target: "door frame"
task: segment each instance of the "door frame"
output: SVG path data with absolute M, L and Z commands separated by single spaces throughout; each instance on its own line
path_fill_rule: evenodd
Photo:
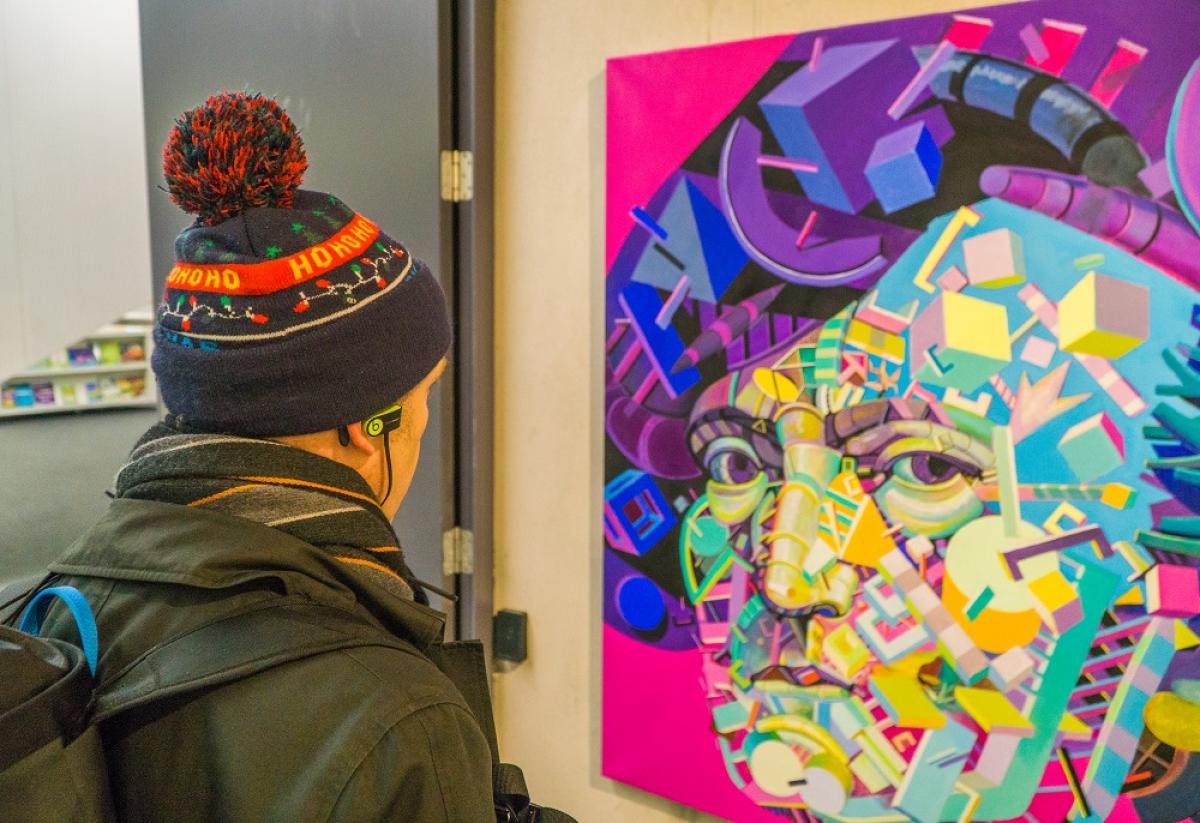
M 441 149 L 471 151 L 473 162 L 473 194 L 469 200 L 441 203 L 443 277 L 456 331 L 443 404 L 442 452 L 447 459 L 443 492 L 447 510 L 454 520 L 446 528 L 460 527 L 471 534 L 473 547 L 472 573 L 449 574 L 446 581 L 459 598 L 451 616 L 451 635 L 457 639 L 481 639 L 489 666 L 492 660 L 494 431 L 493 238 L 495 6 L 492 0 L 439 0 L 439 72 L 442 104 Z

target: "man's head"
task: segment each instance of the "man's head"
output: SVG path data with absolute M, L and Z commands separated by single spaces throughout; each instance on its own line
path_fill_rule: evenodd
M 390 445 L 413 442 L 394 453 L 396 489 L 388 498 L 397 507 L 416 465 L 420 435 L 427 421 L 426 398 L 452 342 L 445 298 L 435 276 L 404 247 L 335 196 L 298 188 L 307 164 L 299 134 L 280 105 L 259 95 L 225 92 L 181 116 L 164 149 L 164 176 L 173 200 L 198 219 L 176 239 L 177 262 L 167 278 L 157 318 L 153 364 L 166 408 L 192 429 L 316 444 L 323 453 L 325 436 L 345 426 L 352 440 L 328 455 L 370 472 L 386 467 L 377 451 L 383 440 L 360 437 L 361 422 L 400 400 L 401 428 L 390 436 Z
M 272 439 L 336 461 L 355 469 L 370 485 L 384 512 L 390 519 L 394 517 L 408 491 L 418 463 L 422 437 L 429 419 L 428 400 L 431 391 L 446 369 L 447 362 L 444 358 L 413 390 L 396 402 L 399 420 L 396 429 L 387 429 L 374 436 L 362 420 L 346 426 L 343 431 L 337 429 L 302 435 L 278 436 Z

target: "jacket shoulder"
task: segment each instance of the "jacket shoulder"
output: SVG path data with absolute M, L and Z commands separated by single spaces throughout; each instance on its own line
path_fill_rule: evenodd
M 121 714 L 104 725 L 109 764 L 116 764 L 114 779 L 118 805 L 134 819 L 159 819 L 169 809 L 173 820 L 252 819 L 268 821 L 328 819 L 357 774 L 384 772 L 409 775 L 412 780 L 428 779 L 433 754 L 428 744 L 417 745 L 428 728 L 430 737 L 469 741 L 459 748 L 474 770 L 491 769 L 487 743 L 455 686 L 429 659 L 418 653 L 384 646 L 364 646 L 322 653 L 267 669 L 179 701 L 169 700 Z M 141 764 L 159 762 L 168 751 L 181 778 L 147 780 Z M 182 775 L 209 774 L 201 789 Z M 403 785 L 385 782 L 380 789 L 405 790 Z

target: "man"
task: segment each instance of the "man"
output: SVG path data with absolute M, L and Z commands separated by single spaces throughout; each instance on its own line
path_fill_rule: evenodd
M 164 175 L 173 200 L 198 217 L 176 240 L 178 262 L 169 275 L 158 314 L 153 365 L 169 415 L 141 439 L 116 477 L 111 509 L 51 570 L 85 593 L 98 619 L 102 652 L 97 678 L 102 718 L 106 697 L 129 691 L 130 673 L 153 669 L 158 682 L 184 683 L 188 688 L 102 720 L 102 730 L 117 811 L 122 820 L 157 821 L 494 821 L 490 706 L 470 697 L 486 694 L 481 657 L 467 662 L 477 680 L 453 683 L 443 671 L 465 669 L 441 643 L 444 624 L 407 566 L 392 525 L 417 465 L 430 390 L 444 370 L 452 334 L 443 295 L 434 275 L 406 249 L 334 196 L 297 189 L 307 164 L 296 128 L 276 102 L 255 95 L 224 93 L 180 117 L 164 151 Z M 272 642 L 282 649 L 279 666 L 257 660 L 205 690 L 203 676 L 226 661 L 268 655 Z M 330 649 L 288 661 L 286 647 L 327 635 Z M 72 638 L 71 622 L 59 609 L 52 613 L 50 633 Z

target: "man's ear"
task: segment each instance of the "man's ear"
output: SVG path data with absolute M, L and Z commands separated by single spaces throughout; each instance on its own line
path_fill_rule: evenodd
M 375 454 L 377 447 L 373 439 L 366 434 L 360 421 L 347 426 L 351 446 L 369 457 Z

